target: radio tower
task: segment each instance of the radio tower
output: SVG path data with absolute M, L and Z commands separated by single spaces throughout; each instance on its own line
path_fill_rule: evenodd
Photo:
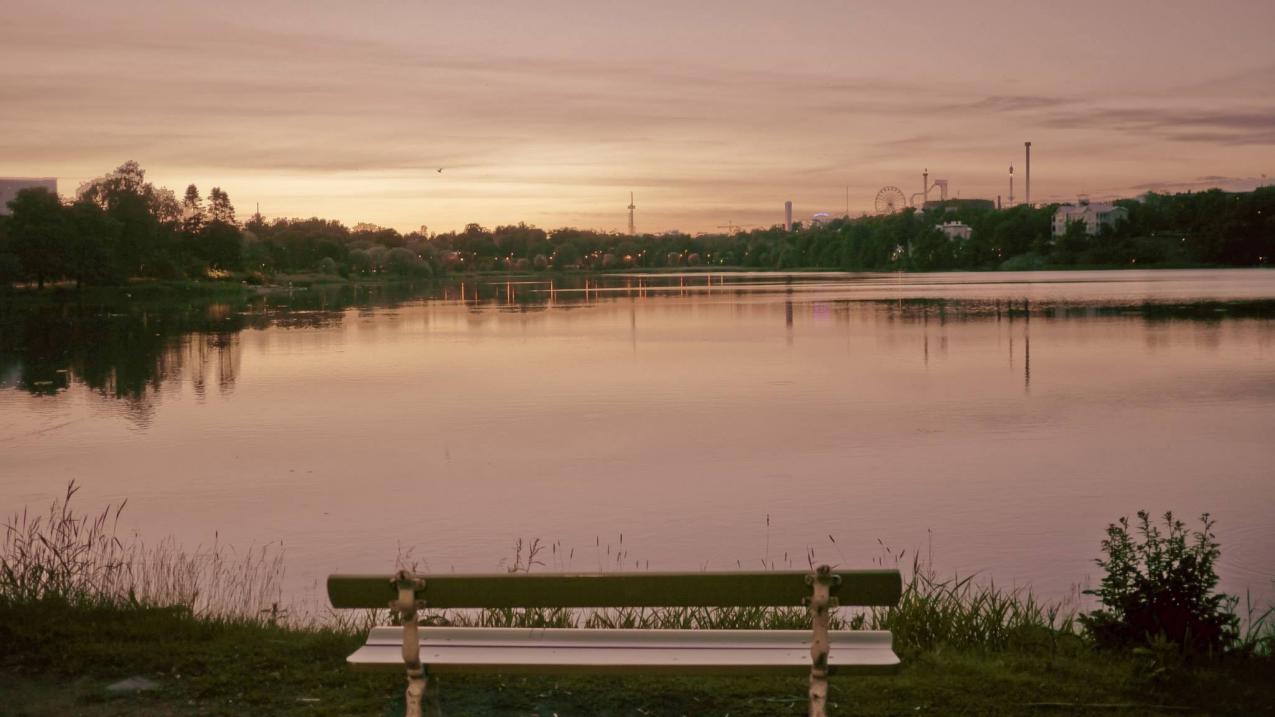
M 631 191 L 630 196 L 630 203 L 628 206 L 629 213 L 628 230 L 630 236 L 635 235 L 635 226 L 634 211 L 636 207 L 634 201 L 633 194 Z
M 1009 166 L 1009 192 L 1008 203 L 1011 208 L 1014 204 L 1014 169 L 1012 163 Z

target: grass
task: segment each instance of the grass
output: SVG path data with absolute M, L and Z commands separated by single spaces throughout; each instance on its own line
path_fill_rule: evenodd
M 356 673 L 345 667 L 344 657 L 362 641 L 360 633 L 332 628 L 292 629 L 253 621 L 205 620 L 179 608 L 117 607 L 80 608 L 52 601 L 0 608 L 0 694 L 24 694 L 23 715 L 64 714 L 69 699 L 73 713 L 124 714 L 294 715 L 395 714 L 402 704 L 400 675 Z M 1155 686 L 1142 679 L 1136 658 L 1095 653 L 1077 644 L 1053 653 L 1016 649 L 997 652 L 948 648 L 915 652 L 896 677 L 832 678 L 833 714 L 1173 714 L 1164 706 L 1189 708 L 1194 713 L 1250 715 L 1275 711 L 1275 674 L 1265 660 L 1240 659 L 1185 672 L 1169 686 Z M 754 715 L 799 714 L 804 710 L 804 679 L 787 677 L 713 678 L 448 676 L 443 683 L 443 704 L 449 714 L 594 715 Z M 147 676 L 161 685 L 154 693 L 110 695 L 102 688 L 113 680 L 135 675 Z M 1126 705 L 1120 708 L 1082 708 L 1074 705 Z
M 46 514 L 33 514 L 25 510 L 9 519 L 0 542 L 0 604 L 38 603 L 48 598 L 78 606 L 177 606 L 202 619 L 242 619 L 260 614 L 265 619 L 278 618 L 281 607 L 282 552 L 265 546 L 240 553 L 231 547 L 217 544 L 188 551 L 167 539 L 151 547 L 135 536 L 126 543 L 118 538 L 117 523 L 126 502 L 94 514 L 77 514 L 71 504 L 79 487 L 71 483 L 62 499 L 53 503 Z
M 266 549 L 236 553 L 222 544 L 187 552 L 167 541 L 154 546 L 118 540 L 114 527 L 123 505 L 85 516 L 72 509 L 74 485 L 44 514 L 19 513 L 6 524 L 0 547 L 0 695 L 0 715 L 163 715 L 174 714 L 241 715 L 402 714 L 401 675 L 351 672 L 343 661 L 381 617 L 368 611 L 316 616 L 291 614 L 278 603 L 282 556 Z M 915 558 L 898 607 L 838 614 L 838 627 L 891 629 L 905 665 L 894 677 L 834 677 L 831 684 L 832 714 L 1275 714 L 1275 660 L 1270 659 L 1270 612 L 1250 621 L 1248 641 L 1223 659 L 1192 665 L 1165 664 L 1155 653 L 1097 652 L 1076 629 L 1073 612 L 1037 601 L 1026 591 L 1007 591 L 966 578 L 940 579 Z M 786 677 L 711 678 L 455 676 L 444 680 L 443 701 L 448 714 L 595 715 L 764 715 L 804 713 L 805 680 Z M 802 609 L 667 609 L 587 612 L 561 609 L 455 612 L 440 616 L 456 624 L 690 628 L 799 627 L 809 623 Z M 113 694 L 105 686 L 130 676 L 145 676 L 160 685 L 153 693 Z M 534 542 L 526 556 L 520 551 L 510 567 L 525 571 L 538 564 Z

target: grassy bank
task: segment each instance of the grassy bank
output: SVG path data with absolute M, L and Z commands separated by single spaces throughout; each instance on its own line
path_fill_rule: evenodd
M 0 712 L 18 715 L 123 715 L 128 714 L 289 715 L 396 714 L 402 707 L 400 675 L 353 673 L 343 662 L 364 636 L 351 629 L 323 628 L 290 629 L 255 621 L 198 618 L 185 609 L 132 606 L 74 607 L 55 601 L 0 607 L 0 693 L 16 696 Z M 1179 672 L 1171 681 L 1155 681 L 1142 658 L 1096 653 L 1077 641 L 1057 648 L 1021 645 L 1002 650 L 953 647 L 903 650 L 905 667 L 894 677 L 832 678 L 833 714 L 882 715 L 923 714 L 1258 714 L 1275 712 L 1275 674 L 1268 659 L 1238 658 Z M 443 681 L 442 702 L 448 714 L 591 715 L 766 715 L 803 713 L 805 683 L 801 678 L 546 678 L 457 676 Z M 104 689 L 113 681 L 139 675 L 159 686 L 152 692 L 113 694 Z
M 120 508 L 84 516 L 71 509 L 74 487 L 45 514 L 19 514 L 8 521 L 0 545 L 0 695 L 0 715 L 244 715 L 402 714 L 401 675 L 354 673 L 343 662 L 384 615 L 350 612 L 340 615 L 297 615 L 280 606 L 278 584 L 283 559 L 268 550 L 235 551 L 216 545 L 187 552 L 168 541 L 148 547 L 138 539 L 120 540 L 114 530 Z M 887 610 L 839 613 L 837 628 L 890 628 L 905 664 L 892 677 L 833 677 L 830 687 L 834 714 L 1275 714 L 1275 668 L 1267 625 L 1261 622 L 1227 655 L 1189 663 L 1172 651 L 1101 652 L 1077 629 L 1073 614 L 1022 591 L 1007 591 L 969 579 L 940 579 L 914 560 L 899 605 Z M 455 676 L 443 681 L 443 705 L 452 715 L 755 715 L 802 714 L 806 682 L 800 677 L 707 678 Z M 726 609 L 481 611 L 439 615 L 453 624 L 714 628 L 792 628 L 809 624 L 804 612 L 797 609 Z M 154 689 L 111 691 L 107 687 L 125 678 L 145 678 Z M 514 560 L 525 569 L 534 559 Z

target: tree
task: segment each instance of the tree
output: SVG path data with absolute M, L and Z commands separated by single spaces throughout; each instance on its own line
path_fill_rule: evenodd
M 950 268 L 954 265 L 955 261 L 952 243 L 945 234 L 936 227 L 928 227 L 919 231 L 911 240 L 908 254 L 909 268 L 920 271 L 929 271 Z
M 117 227 L 101 207 L 91 202 L 80 200 L 70 207 L 69 214 L 71 232 L 67 245 L 66 274 L 74 278 L 78 288 L 87 283 L 107 283 L 121 278 L 115 275 L 112 259 L 116 250 Z
M 580 260 L 580 252 L 576 245 L 572 243 L 563 243 L 557 247 L 556 251 L 552 256 L 553 264 L 555 268 L 560 269 L 577 264 Z
M 1089 248 L 1090 240 L 1085 222 L 1081 221 L 1068 221 L 1064 234 L 1055 241 L 1051 259 L 1056 263 L 1063 264 L 1075 263 Z
M 206 220 L 202 199 L 195 184 L 190 184 L 186 189 L 182 204 L 182 220 L 183 232 L 189 237 L 197 236 L 203 228 Z
M 209 211 L 211 221 L 232 224 L 236 224 L 234 208 L 231 203 L 227 193 L 218 187 L 214 187 L 210 192 L 209 197 L 210 206 Z
M 406 248 L 398 247 L 388 250 L 384 258 L 384 265 L 386 270 L 401 276 L 422 275 L 427 275 L 431 272 L 429 265 L 423 263 L 418 255 Z
M 174 248 L 174 229 L 181 217 L 180 205 L 170 190 L 156 187 L 145 181 L 145 173 L 135 161 L 128 161 L 111 173 L 82 185 L 77 193 L 80 199 L 94 203 L 101 207 L 119 227 L 116 261 L 121 275 L 158 275 L 172 272 Z
M 66 213 L 57 195 L 44 188 L 27 188 L 19 191 L 9 205 L 12 214 L 9 229 L 13 251 L 18 257 L 27 276 L 35 278 L 38 288 L 43 288 L 46 280 L 60 275 L 66 260 L 67 242 L 70 235 Z
M 11 219 L 7 216 L 0 215 L 0 292 L 22 278 L 22 263 L 18 256 L 14 254 L 9 229 Z
M 202 258 L 206 259 L 210 266 L 225 270 L 236 270 L 242 267 L 243 249 L 243 237 L 238 227 L 230 223 L 218 220 L 214 220 L 205 228 L 199 245 Z

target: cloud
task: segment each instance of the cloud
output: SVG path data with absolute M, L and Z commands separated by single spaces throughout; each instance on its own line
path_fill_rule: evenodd
M 1108 129 L 1127 133 L 1150 134 L 1172 141 L 1206 143 L 1229 145 L 1258 145 L 1275 144 L 1275 107 L 1196 109 L 1184 109 L 1175 107 L 1109 108 L 1094 107 L 1078 111 L 1053 114 L 1044 118 L 1042 124 L 1049 127 L 1072 130 L 1087 129 Z
M 1014 96 L 989 96 L 974 102 L 954 106 L 950 109 L 980 112 L 1017 112 L 1051 108 L 1073 103 L 1074 100 L 1058 97 L 1016 95 Z
M 1275 145 L 1273 118 L 1260 93 L 1189 106 L 1206 88 L 1170 94 L 1106 97 L 1058 78 L 1027 82 L 982 73 L 882 71 L 880 57 L 830 54 L 823 38 L 787 55 L 794 62 L 752 62 L 786 41 L 763 24 L 765 43 L 728 45 L 709 37 L 690 48 L 665 42 L 671 29 L 662 26 L 638 37 L 641 52 L 590 48 L 584 27 L 527 42 L 473 28 L 433 26 L 433 10 L 395 28 L 383 23 L 401 9 L 384 5 L 380 23 L 324 24 L 320 10 L 271 4 L 240 14 L 197 6 L 123 1 L 66 12 L 52 3 L 22 3 L 0 32 L 0 172 L 92 176 L 133 157 L 168 183 L 211 182 L 283 210 L 414 226 L 504 222 L 555 213 L 624 220 L 624 211 L 608 211 L 618 189 L 645 193 L 648 223 L 656 211 L 688 228 L 745 220 L 748 202 L 757 202 L 756 216 L 772 216 L 771 205 L 791 197 L 801 206 L 843 207 L 843 186 L 853 188 L 852 211 L 869 205 L 876 186 L 917 182 L 925 165 L 968 197 L 1001 192 L 1007 161 L 1020 155 L 1022 137 L 1039 140 L 1038 193 L 1071 193 L 1099 172 L 1114 187 L 1166 171 L 1155 163 L 1189 157 L 1191 173 L 1257 171 L 1226 166 L 1252 147 Z M 1244 70 L 1216 86 L 1253 87 L 1262 76 Z
M 1217 188 L 1229 191 L 1251 191 L 1267 183 L 1263 178 L 1251 177 L 1233 177 L 1213 175 L 1209 175 L 1190 180 L 1166 181 L 1160 181 L 1137 184 L 1130 187 L 1130 189 L 1145 192 L 1167 193 L 1204 190 Z

